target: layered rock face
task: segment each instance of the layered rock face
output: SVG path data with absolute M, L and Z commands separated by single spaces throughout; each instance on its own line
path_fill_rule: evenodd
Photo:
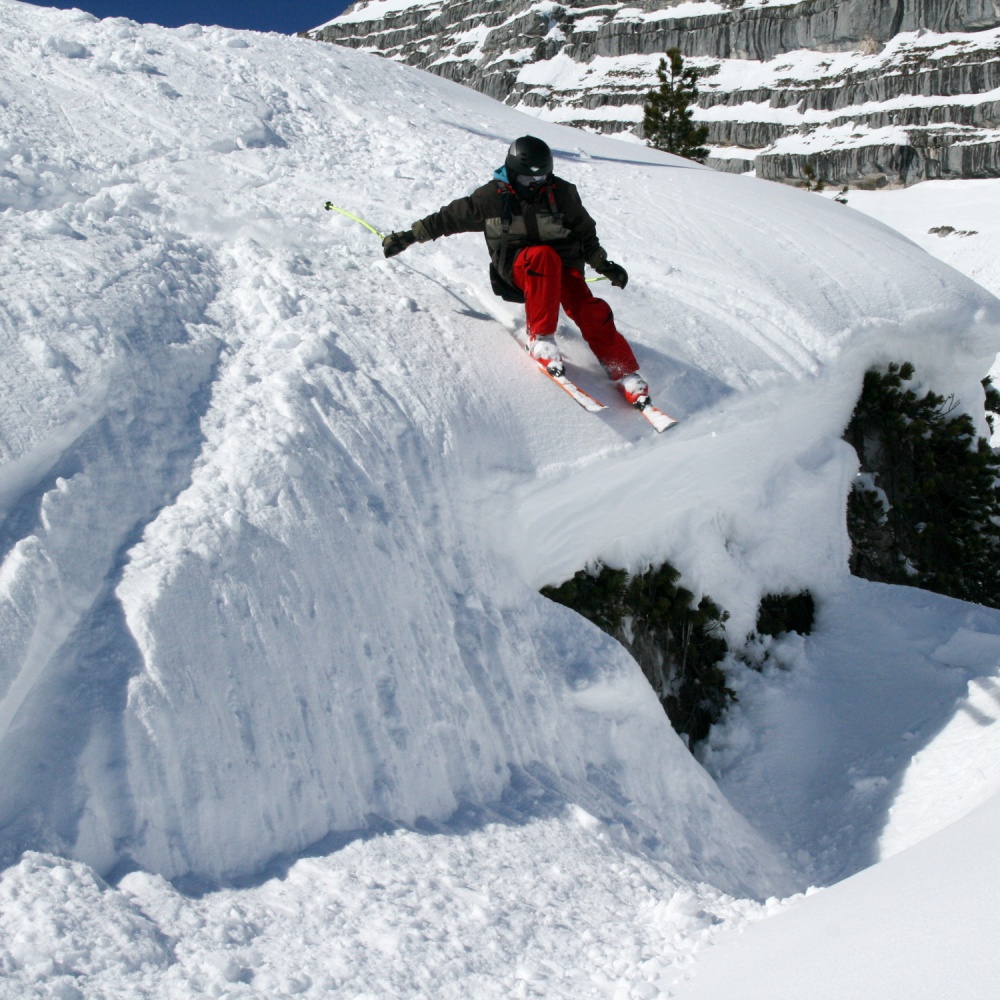
M 711 164 L 721 169 L 755 172 L 771 179 L 799 180 L 808 172 L 830 183 L 853 185 L 906 184 L 933 177 L 1000 176 L 1000 0 L 720 0 L 636 0 L 632 3 L 602 3 L 597 0 L 430 0 L 363 0 L 330 23 L 307 34 L 312 38 L 369 50 L 448 77 L 543 118 L 604 132 L 641 134 L 642 104 L 663 53 L 676 45 L 701 72 L 699 119 L 710 127 Z

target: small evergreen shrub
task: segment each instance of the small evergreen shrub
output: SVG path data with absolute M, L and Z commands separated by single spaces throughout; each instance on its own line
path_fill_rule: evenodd
M 696 601 L 692 592 L 680 584 L 680 573 L 668 563 L 634 576 L 598 563 L 557 587 L 543 587 L 541 594 L 580 613 L 624 645 L 638 662 L 660 700 L 674 728 L 692 747 L 704 739 L 729 705 L 738 699 L 728 683 L 726 669 L 734 669 L 726 634 L 727 613 L 707 596 Z M 815 609 L 812 595 L 806 591 L 796 594 L 774 594 L 763 597 L 757 617 L 757 633 L 748 637 L 736 659 L 754 669 L 761 669 L 758 659 L 764 636 L 776 636 L 793 631 L 808 634 L 814 625 Z
M 696 601 L 692 592 L 679 584 L 680 573 L 667 563 L 634 576 L 600 564 L 580 572 L 559 587 L 545 587 L 541 594 L 580 613 L 623 644 L 636 659 L 657 694 L 676 731 L 693 743 L 703 738 L 734 694 L 728 687 L 721 663 L 729 652 L 724 629 L 728 615 L 706 596 Z
M 968 414 L 954 414 L 954 401 L 929 392 L 921 396 L 904 384 L 913 379 L 914 367 L 908 363 L 866 373 L 860 397 L 844 436 L 859 455 L 862 471 L 848 496 L 847 523 L 852 545 L 850 571 L 866 579 L 911 585 L 993 607 L 1000 607 L 1000 458 L 985 439 L 978 437 Z M 1000 406 L 1000 395 L 987 385 L 987 407 Z
M 985 393 L 985 399 L 986 419 L 992 435 L 996 430 L 995 424 L 997 415 L 1000 414 L 1000 391 L 993 385 L 992 378 L 989 376 L 982 380 Z
M 807 190 L 819 193 L 825 190 L 825 182 L 817 174 L 815 168 L 812 164 L 807 162 L 802 169 L 804 180 L 802 185 Z
M 759 606 L 756 624 L 756 632 L 760 635 L 775 637 L 790 632 L 795 632 L 805 636 L 811 634 L 815 621 L 815 604 L 812 594 L 808 591 L 803 591 L 796 594 L 768 594 L 763 597 Z
M 622 632 L 622 625 L 627 613 L 627 603 L 626 593 L 628 582 L 627 571 L 612 569 L 599 563 L 593 570 L 583 570 L 578 572 L 569 580 L 557 587 L 547 586 L 541 589 L 542 595 L 579 613 L 610 635 L 615 636 Z

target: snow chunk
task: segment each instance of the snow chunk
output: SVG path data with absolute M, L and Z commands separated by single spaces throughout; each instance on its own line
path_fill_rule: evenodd
M 0 874 L 0 972 L 23 985 L 44 983 L 58 995 L 79 978 L 96 976 L 108 970 L 126 974 L 146 973 L 167 968 L 172 958 L 168 942 L 153 923 L 122 893 L 109 887 L 85 865 L 44 854 L 27 853 L 19 863 Z

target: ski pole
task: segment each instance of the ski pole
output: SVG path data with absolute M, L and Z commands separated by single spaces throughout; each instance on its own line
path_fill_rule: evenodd
M 384 234 L 364 220 L 353 214 L 345 210 L 334 205 L 330 202 L 326 202 L 324 208 L 329 211 L 335 211 L 361 224 L 377 236 L 381 240 L 385 239 Z

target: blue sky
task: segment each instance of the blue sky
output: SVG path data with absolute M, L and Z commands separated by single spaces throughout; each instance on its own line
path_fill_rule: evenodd
M 349 5 L 349 0 L 294 0 L 290 3 L 279 0 L 73 0 L 69 2 L 39 3 L 35 0 L 38 5 L 62 8 L 80 8 L 101 17 L 124 16 L 139 22 L 152 22 L 167 26 L 177 26 L 193 22 L 291 34 L 314 27 L 331 19 Z

